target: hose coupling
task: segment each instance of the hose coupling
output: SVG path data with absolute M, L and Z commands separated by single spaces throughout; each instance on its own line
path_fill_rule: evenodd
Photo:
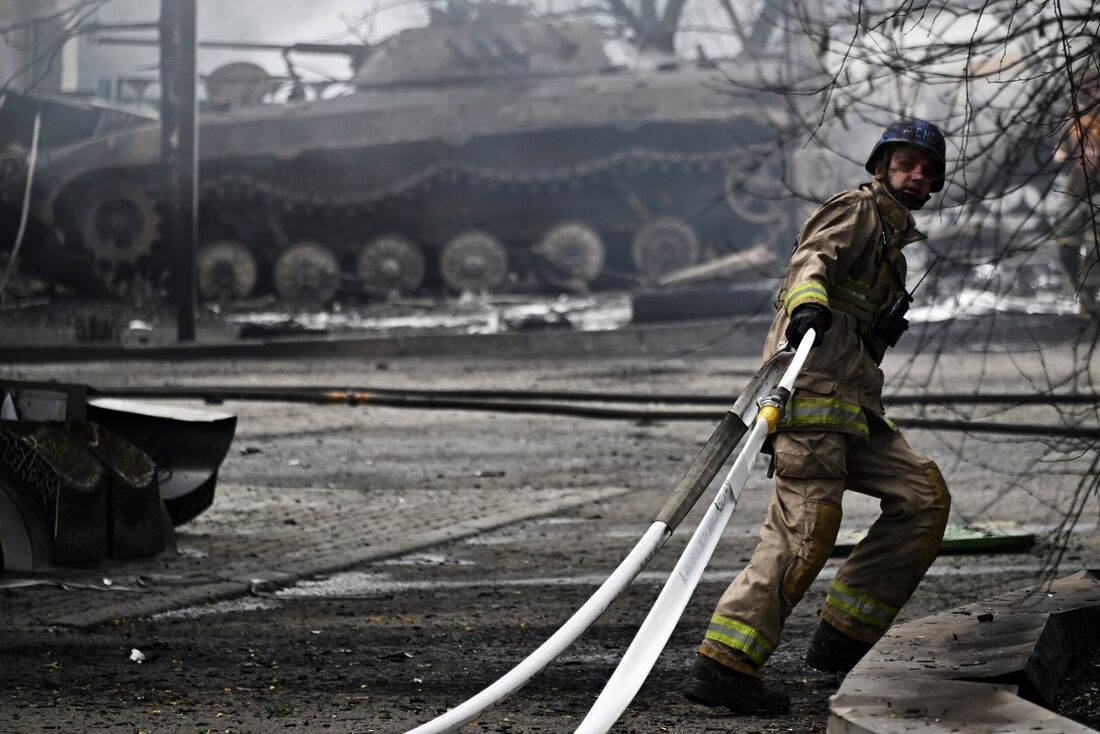
M 759 410 L 758 419 L 762 418 L 767 421 L 769 434 L 782 422 L 786 415 L 786 405 L 790 395 L 790 390 L 779 386 L 774 393 L 762 398 L 758 401 Z
M 357 391 L 348 389 L 344 396 L 344 402 L 350 406 L 356 406 L 370 401 L 371 394 L 367 392 Z

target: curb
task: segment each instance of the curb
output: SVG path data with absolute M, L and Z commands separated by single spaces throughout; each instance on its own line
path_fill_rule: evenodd
M 67 345 L 0 345 L 0 361 L 8 364 L 100 360 L 266 359 L 307 357 L 316 358 L 339 357 L 382 358 L 452 354 L 468 356 L 512 356 L 528 354 L 565 354 L 664 353 L 676 351 L 710 349 L 727 340 L 748 341 L 756 351 L 769 324 L 763 319 L 684 322 L 658 325 L 633 325 L 607 331 L 549 331 L 488 334 L 447 334 L 380 336 L 339 336 L 244 340 L 214 343 L 188 343 L 151 346 L 125 346 L 113 344 Z
M 596 331 L 551 330 L 481 334 L 449 333 L 363 336 L 350 334 L 161 344 L 148 346 L 111 344 L 0 344 L 0 362 L 8 364 L 51 363 L 116 360 L 149 361 L 315 358 L 387 358 L 436 356 L 511 357 L 530 355 L 606 356 L 620 354 L 649 354 L 664 355 L 717 350 L 721 353 L 759 354 L 771 320 L 770 315 L 732 316 L 726 318 L 627 324 L 617 329 Z M 984 349 L 998 350 L 1020 343 L 1033 347 L 1041 335 L 1043 343 L 1092 338 L 1100 323 L 1045 315 L 1021 315 L 1017 318 L 990 321 Z M 914 323 L 907 338 L 894 352 L 905 353 L 919 348 L 935 333 L 937 347 L 970 350 L 971 329 L 956 329 L 947 333 L 943 322 Z
M 1045 732 L 1051 734 L 1095 734 L 1095 730 L 1065 718 L 1048 709 L 1056 700 L 1058 686 L 1075 653 L 1100 644 L 1100 570 L 1085 570 L 1065 578 L 903 624 L 889 631 L 851 672 L 830 701 L 829 732 L 839 734 L 899 734 L 903 732 Z

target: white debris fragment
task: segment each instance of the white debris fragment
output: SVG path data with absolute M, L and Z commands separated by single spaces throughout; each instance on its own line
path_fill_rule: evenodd
M 2 404 L 0 407 L 0 420 L 5 421 L 18 421 L 19 418 L 10 393 L 5 393 Z
M 138 649 L 135 648 L 131 650 L 129 658 L 132 662 L 139 664 L 143 663 L 146 659 L 146 656 Z

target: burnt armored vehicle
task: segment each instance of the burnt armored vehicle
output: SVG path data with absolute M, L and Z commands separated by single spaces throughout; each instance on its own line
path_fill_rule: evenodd
M 342 291 L 378 294 L 435 289 L 454 292 L 516 289 L 541 283 L 572 289 L 652 283 L 669 271 L 764 242 L 788 241 L 792 218 L 783 203 L 754 196 L 754 182 L 766 184 L 778 167 L 777 114 L 748 96 L 735 96 L 710 65 L 680 64 L 647 72 L 612 68 L 596 27 L 532 16 L 526 9 L 496 2 L 456 3 L 434 14 L 430 25 L 401 33 L 361 54 L 350 94 L 330 99 L 234 107 L 203 112 L 200 134 L 200 245 L 197 257 L 199 295 L 209 299 L 242 298 L 267 289 L 288 300 L 326 302 Z M 159 126 L 150 126 L 52 151 L 40 173 L 40 215 L 63 233 L 66 249 L 83 253 L 102 281 L 123 292 L 133 276 L 163 273 L 171 260 L 158 246 L 157 198 Z

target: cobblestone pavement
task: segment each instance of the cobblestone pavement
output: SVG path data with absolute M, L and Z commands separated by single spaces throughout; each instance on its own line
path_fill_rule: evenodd
M 710 423 L 639 420 L 596 421 L 577 418 L 237 401 L 218 407 L 239 416 L 237 440 L 224 465 L 215 507 L 178 531 L 177 552 L 156 560 L 48 576 L 74 585 L 70 591 L 48 585 L 0 591 L 0 730 L 23 732 L 70 730 L 265 732 L 286 729 L 361 732 L 402 732 L 478 692 L 556 630 L 618 563 L 646 526 L 712 429 Z M 2 368 L 10 377 L 115 385 L 312 384 L 637 392 L 693 392 L 733 395 L 758 363 L 759 333 L 732 342 L 678 343 L 672 330 L 660 351 L 497 358 L 459 354 L 434 357 L 322 357 L 261 361 L 88 361 Z M 902 614 L 908 620 L 1027 585 L 1048 568 L 1049 550 L 1069 507 L 1083 507 L 1083 521 L 1066 539 L 1063 573 L 1097 561 L 1095 496 L 1083 495 L 1079 480 L 1095 451 L 1087 445 L 1058 445 L 1046 437 L 1002 437 L 913 430 L 907 438 L 941 465 L 954 495 L 952 523 L 1013 519 L 1040 533 L 1040 547 L 1015 554 L 942 557 Z M 750 483 L 708 572 L 656 667 L 617 731 L 705 732 L 824 731 L 828 697 L 841 681 L 808 671 L 802 660 L 822 593 L 838 562 L 830 564 L 795 613 L 768 669 L 770 679 L 790 692 L 796 706 L 788 718 L 739 718 L 689 705 L 679 696 L 679 685 L 717 596 L 751 552 L 770 484 L 759 472 Z M 558 732 L 576 726 L 632 637 L 703 511 L 698 506 L 647 570 L 577 643 L 515 696 L 463 731 Z M 889 391 L 1069 390 L 1080 353 L 1055 334 L 1048 343 L 896 352 L 888 361 Z M 891 407 L 892 416 L 961 417 L 1022 423 L 1092 421 L 1043 404 L 959 411 L 958 406 Z M 280 580 L 320 574 L 320 585 L 338 568 L 351 571 L 350 583 L 328 596 L 275 592 Z M 858 528 L 877 514 L 877 502 L 855 496 L 845 503 L 845 525 Z M 149 655 L 141 666 L 129 661 L 132 648 Z
M 32 629 L 51 626 L 88 626 L 259 592 L 304 578 L 474 535 L 499 526 L 563 510 L 624 493 L 623 489 L 547 489 L 531 496 L 474 489 L 427 490 L 411 493 L 394 490 L 364 492 L 340 489 L 250 487 L 232 484 L 219 486 L 213 507 L 176 532 L 175 547 L 156 558 L 118 563 L 96 569 L 62 570 L 29 576 L 0 575 L 0 587 L 30 589 L 22 584 L 37 583 L 33 592 L 13 596 L 5 602 L 4 619 L 9 628 Z

